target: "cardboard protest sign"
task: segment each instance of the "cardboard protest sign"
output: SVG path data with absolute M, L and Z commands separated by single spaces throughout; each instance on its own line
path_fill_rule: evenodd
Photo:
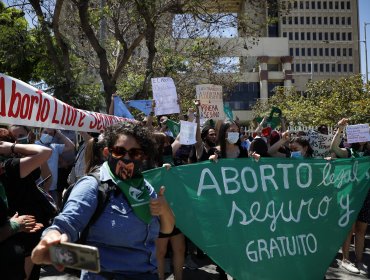
M 209 84 L 196 85 L 196 96 L 200 103 L 200 115 L 201 119 L 225 120 L 225 117 L 223 99 L 222 86 L 215 85 Z
M 185 145 L 191 145 L 196 143 L 196 134 L 197 124 L 192 122 L 184 121 L 180 121 L 180 144 Z
M 253 279 L 300 280 L 322 279 L 356 219 L 370 186 L 370 162 L 368 157 L 352 159 L 339 159 L 328 161 L 321 159 L 301 160 L 274 158 L 262 158 L 257 162 L 250 158 L 242 159 L 221 159 L 216 163 L 207 161 L 199 163 L 174 167 L 169 170 L 162 168 L 143 173 L 145 177 L 157 190 L 162 186 L 166 186 L 166 197 L 176 217 L 176 226 L 190 239 L 229 274 L 239 280 Z
M 334 135 L 330 134 L 326 135 L 313 130 L 308 130 L 307 135 L 309 138 L 309 143 L 313 150 L 313 157 L 318 158 L 324 158 L 330 156 L 330 146 Z
M 117 122 L 136 122 L 135 120 L 94 112 L 87 111 L 75 108 L 61 101 L 22 81 L 0 73 L 0 111 L 1 123 L 23 125 L 28 126 L 72 130 L 76 131 L 97 132 L 102 131 L 105 127 Z
M 370 141 L 370 137 L 369 124 L 359 124 L 355 125 L 349 125 L 346 127 L 347 141 L 349 144 L 354 143 L 365 142 Z
M 152 84 L 153 98 L 155 101 L 155 115 L 163 115 L 175 113 L 179 113 L 180 111 L 176 89 L 173 79 L 168 77 L 162 77 L 158 78 L 152 78 L 151 80 Z

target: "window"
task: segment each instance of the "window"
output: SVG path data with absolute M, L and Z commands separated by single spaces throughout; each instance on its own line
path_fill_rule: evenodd
M 347 25 L 351 25 L 351 17 L 348 17 L 347 20 Z
M 330 10 L 333 9 L 333 2 L 331 0 L 329 3 L 329 8 Z
M 297 48 L 295 50 L 295 56 L 299 56 L 300 54 L 299 50 L 301 49 Z
M 318 72 L 318 65 L 316 62 L 314 65 L 314 72 Z
M 293 4 L 294 9 L 297 9 L 298 8 L 298 4 L 297 1 L 294 1 L 294 6 Z
M 321 9 L 321 2 L 319 0 L 317 3 L 317 9 Z
M 352 33 L 350 32 L 348 32 L 347 37 L 348 41 L 352 41 Z
M 307 49 L 303 48 L 301 50 L 301 56 L 305 56 L 306 54 L 305 50 Z
M 306 7 L 304 8 L 309 9 L 309 1 L 306 1 L 305 5 Z
M 325 67 L 325 71 L 329 73 L 330 71 L 330 64 L 326 64 Z
M 290 48 L 289 51 L 290 56 L 294 56 L 293 49 L 294 48 Z
M 336 40 L 339 41 L 340 41 L 340 32 L 337 32 L 336 35 Z
M 342 53 L 343 56 L 347 56 L 347 48 L 343 48 Z
M 341 48 L 337 48 L 337 56 L 341 56 Z
M 329 34 L 330 33 L 326 32 L 324 34 L 324 40 L 328 41 L 329 39 Z
M 324 17 L 324 25 L 327 25 L 328 23 L 328 18 L 326 17 Z
M 302 65 L 302 72 L 306 72 L 306 65 L 304 62 Z
M 287 32 L 283 32 L 283 37 L 287 38 L 285 37 L 287 37 Z
M 337 1 L 335 1 L 335 9 L 337 9 L 338 11 L 339 7 L 339 2 Z
M 323 3 L 323 9 L 327 9 L 327 2 L 325 0 Z
M 347 66 L 347 64 L 343 64 L 343 72 L 347 72 L 348 71 Z
M 333 25 L 334 23 L 334 18 L 333 17 L 329 17 L 329 21 L 330 25 Z
M 345 8 L 345 3 L 343 2 L 339 3 L 341 4 L 341 10 L 344 10 Z
M 312 17 L 312 24 L 316 24 L 316 17 Z
M 300 17 L 300 24 L 303 25 L 304 25 L 304 17 L 302 17 L 304 16 Z
M 307 55 L 309 56 L 313 55 L 311 53 L 311 48 L 307 48 Z
M 331 56 L 335 56 L 335 48 L 331 48 Z
M 298 17 L 294 17 L 294 24 L 297 25 L 298 25 Z
M 301 36 L 301 40 L 305 40 L 305 32 L 301 32 L 300 34 Z
M 339 25 L 339 17 L 335 17 L 335 24 L 338 25 Z
M 322 62 L 320 65 L 320 72 L 324 72 L 324 65 Z
M 346 25 L 346 18 L 344 17 L 341 18 L 341 23 L 342 25 Z
M 335 64 L 331 64 L 331 72 L 334 73 L 336 72 L 335 68 Z
M 312 35 L 313 40 L 317 41 L 315 40 L 317 40 L 316 32 L 313 32 Z
M 309 26 L 310 22 L 310 17 L 306 17 L 306 24 L 308 24 Z
M 349 64 L 349 72 L 353 72 L 353 64 Z
M 346 33 L 343 32 L 342 35 L 342 41 L 345 41 L 346 39 Z
M 316 9 L 315 2 L 316 1 L 312 1 L 311 4 L 311 9 Z
M 293 33 L 291 32 L 289 32 L 289 40 L 293 40 Z
M 307 32 L 307 40 L 311 40 L 311 33 L 309 32 Z
M 304 7 L 303 1 L 300 1 L 300 9 L 303 9 Z
M 300 64 L 296 64 L 296 72 L 300 72 Z
M 299 40 L 299 32 L 295 32 L 295 40 Z
M 323 56 L 323 48 L 319 48 L 319 56 Z
M 292 17 L 288 17 L 288 24 L 290 24 L 291 26 L 292 22 Z
M 282 24 L 286 24 L 286 17 L 284 17 L 286 16 L 282 17 Z
M 323 39 L 322 32 L 319 32 L 318 35 L 319 41 L 322 41 Z
M 313 56 L 317 56 L 317 48 L 313 48 Z
M 348 56 L 352 57 L 352 48 L 348 48 Z M 349 71 L 352 72 L 352 71 L 353 70 Z
M 351 4 L 350 1 L 347 1 L 346 5 L 348 10 L 352 9 L 351 8 Z
M 329 56 L 329 48 L 325 48 L 325 56 Z
M 307 65 L 308 71 L 309 72 L 311 73 L 312 69 L 311 65 L 312 67 L 311 63 Z
M 337 67 L 338 72 L 342 72 L 342 64 L 338 64 Z
M 321 25 L 322 23 L 322 17 L 318 17 L 318 24 Z
M 330 32 L 330 40 L 334 40 L 334 32 Z

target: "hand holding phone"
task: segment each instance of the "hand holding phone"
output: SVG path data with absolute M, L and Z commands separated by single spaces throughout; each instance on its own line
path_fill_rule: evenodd
M 92 272 L 99 273 L 100 271 L 100 265 L 99 252 L 97 248 L 92 246 L 85 245 L 67 242 L 62 242 L 49 248 L 50 257 L 53 264 L 61 265 L 67 267 L 80 270 L 87 270 Z

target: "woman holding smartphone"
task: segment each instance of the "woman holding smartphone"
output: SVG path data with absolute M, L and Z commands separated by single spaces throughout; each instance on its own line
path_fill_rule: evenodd
M 100 181 L 110 183 L 114 191 L 108 193 L 107 202 L 101 214 L 90 227 L 85 244 L 97 247 L 100 255 L 101 270 L 99 274 L 82 270 L 81 279 L 119 279 L 150 280 L 158 279 L 156 258 L 155 241 L 160 231 L 164 233 L 170 233 L 174 225 L 174 216 L 164 197 L 164 188 L 162 187 L 157 195 L 152 186 L 144 179 L 141 173 L 144 161 L 151 162 L 154 157 L 154 144 L 152 134 L 145 128 L 131 124 L 120 123 L 108 127 L 104 133 L 105 146 L 103 150 L 103 156 L 107 159 L 100 168 Z M 53 225 L 46 229 L 41 240 L 32 253 L 32 260 L 36 263 L 51 264 L 49 251 L 50 247 L 64 241 L 74 242 L 88 224 L 94 213 L 98 202 L 98 181 L 92 176 L 85 176 L 76 183 L 62 211 L 54 220 Z M 56 267 L 63 270 L 62 266 Z

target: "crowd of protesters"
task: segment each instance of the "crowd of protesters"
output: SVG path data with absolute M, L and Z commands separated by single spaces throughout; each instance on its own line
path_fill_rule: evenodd
M 5 279 L 39 279 L 40 265 L 52 263 L 46 252 L 49 247 L 62 241 L 76 241 L 79 233 L 86 227 L 97 206 L 98 182 L 92 176 L 84 176 L 99 168 L 101 182 L 112 182 L 113 191 L 109 195 L 109 204 L 112 210 L 118 205 L 127 212 L 102 212 L 89 233 L 87 242 L 98 247 L 101 253 L 102 271 L 97 278 L 88 272 L 81 273 L 81 279 L 122 279 L 166 279 L 166 257 L 171 256 L 175 280 L 182 280 L 183 268 L 198 268 L 192 256 L 204 256 L 203 252 L 192 244 L 176 226 L 173 214 L 166 201 L 163 188 L 157 194 L 140 173 L 151 168 L 176 166 L 210 160 L 216 163 L 223 158 L 240 158 L 251 157 L 258 161 L 262 157 L 275 157 L 300 159 L 313 157 L 313 150 L 307 135 L 304 131 L 287 132 L 283 117 L 277 130 L 266 125 L 267 117 L 262 120 L 254 131 L 248 134 L 237 120 L 207 121 L 201 126 L 199 116 L 199 102 L 195 101 L 195 107 L 190 109 L 180 118 L 197 124 L 196 143 L 192 145 L 180 144 L 180 134 L 175 136 L 168 126 L 168 115 L 155 118 L 153 112 L 136 124 L 117 124 L 107 128 L 102 134 L 81 132 L 79 138 L 72 132 L 43 128 L 38 138 L 30 127 L 12 125 L 0 129 L 0 153 L 1 157 L 0 184 L 1 199 L 0 234 L 1 275 Z M 367 267 L 363 262 L 365 232 L 370 219 L 370 195 L 368 195 L 357 219 L 342 248 L 343 254 L 342 267 L 353 273 L 367 274 Z M 349 119 L 341 119 L 338 123 L 330 148 L 332 158 L 370 156 L 370 142 L 347 144 L 344 131 Z M 125 180 L 136 179 L 146 191 L 150 206 L 150 214 L 156 218 L 146 220 L 144 213 L 133 208 L 123 191 Z M 34 198 L 42 192 L 60 209 L 54 218 L 43 213 L 39 202 Z M 73 190 L 62 210 L 62 193 L 70 184 L 77 183 L 78 187 Z M 355 237 L 356 264 L 349 261 L 349 249 L 353 233 Z M 227 279 L 226 273 L 218 265 L 219 279 Z M 317 127 L 319 133 L 328 134 L 327 125 Z M 121 223 L 116 228 L 113 223 Z M 196 254 L 192 248 L 197 248 Z

